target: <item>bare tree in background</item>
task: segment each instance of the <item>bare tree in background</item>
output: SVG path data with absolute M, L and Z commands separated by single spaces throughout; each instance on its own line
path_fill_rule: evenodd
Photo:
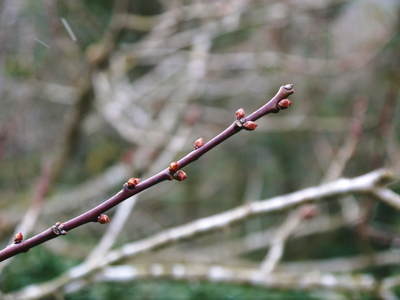
M 135 282 L 142 279 L 196 280 L 260 286 L 267 289 L 306 290 L 316 297 L 353 296 L 363 293 L 388 299 L 396 299 L 395 289 L 400 283 L 396 269 L 400 256 L 397 212 L 400 208 L 398 177 L 400 169 L 399 122 L 399 3 L 390 0 L 252 1 L 248 0 L 190 1 L 113 1 L 95 4 L 71 1 L 28 3 L 4 0 L 0 5 L 0 90 L 3 108 L 0 112 L 0 184 L 1 188 L 0 237 L 4 248 L 18 231 L 28 238 L 57 222 L 67 220 L 95 206 L 114 193 L 131 177 L 147 178 L 190 150 L 193 140 L 202 135 L 206 142 L 232 122 L 233 112 L 241 106 L 252 112 L 284 82 L 295 82 L 296 102 L 290 113 L 278 114 L 259 121 L 257 130 L 250 135 L 238 135 L 221 145 L 221 149 L 189 167 L 190 179 L 183 184 L 163 184 L 123 202 L 110 215 L 111 222 L 107 226 L 89 225 L 71 232 L 74 238 L 59 238 L 41 245 L 52 254 L 81 262 L 53 279 L 12 290 L 1 283 L 21 257 L 35 255 L 35 249 L 0 264 L 1 299 L 34 299 L 71 294 L 99 282 Z M 351 251 L 343 253 L 338 236 L 349 244 Z M 337 252 L 327 252 L 324 243 L 337 247 Z M 369 272 L 373 268 L 384 268 L 385 272 Z

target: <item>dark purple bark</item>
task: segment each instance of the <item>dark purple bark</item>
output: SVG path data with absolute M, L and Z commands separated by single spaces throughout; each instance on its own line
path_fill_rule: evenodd
M 96 222 L 98 217 L 105 212 L 132 196 L 161 182 L 167 180 L 171 180 L 171 174 L 169 168 L 167 168 L 136 185 L 133 189 L 125 187 L 113 196 L 97 206 L 80 215 L 57 226 L 57 224 L 30 238 L 17 244 L 10 245 L 0 251 L 0 262 L 19 253 L 28 251 L 31 248 L 43 243 L 60 235 L 60 231 L 68 232 L 75 228 L 90 222 Z M 178 161 L 179 169 L 184 167 L 201 157 L 204 154 L 244 128 L 240 125 L 248 121 L 254 121 L 269 113 L 273 113 L 277 112 L 281 109 L 278 104 L 282 100 L 294 93 L 293 86 L 289 84 L 281 87 L 278 92 L 271 100 L 254 112 L 239 121 L 236 121 L 219 134 L 199 148 L 192 151 Z

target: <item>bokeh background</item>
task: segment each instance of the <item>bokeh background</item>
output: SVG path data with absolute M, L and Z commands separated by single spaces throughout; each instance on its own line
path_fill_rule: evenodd
M 294 104 L 290 109 L 262 118 L 256 131 L 240 133 L 186 168 L 188 179 L 184 182 L 162 183 L 109 213 L 113 233 L 96 223 L 83 226 L 64 237 L 48 242 L 12 259 L 0 269 L 0 291 L 5 294 L 18 291 L 29 285 L 48 282 L 85 261 L 98 261 L 113 249 L 173 227 L 254 201 L 265 199 L 345 177 L 355 177 L 380 168 L 390 167 L 398 176 L 400 170 L 399 99 L 400 77 L 400 4 L 398 0 L 287 0 L 283 1 L 219 0 L 188 1 L 182 0 L 86 0 L 30 1 L 2 0 L 0 4 L 0 239 L 2 247 L 6 246 L 15 232 L 22 231 L 26 237 L 38 233 L 58 221 L 66 220 L 96 205 L 119 190 L 128 177 L 147 177 L 191 150 L 193 141 L 200 136 L 207 141 L 232 122 L 235 110 L 241 107 L 250 113 L 275 94 L 281 85 L 294 82 L 296 92 L 291 98 Z M 316 200 L 314 205 L 306 207 L 308 213 L 284 235 L 283 252 L 274 269 L 284 274 L 312 272 L 345 275 L 367 274 L 378 283 L 399 273 L 400 219 L 396 209 L 369 195 L 355 195 Z M 305 288 L 299 284 L 265 287 L 249 282 L 214 282 L 213 278 L 198 279 L 149 276 L 145 280 L 114 275 L 110 280 L 87 276 L 81 285 L 65 285 L 40 299 L 297 299 L 377 299 L 379 287 L 367 291 L 357 288 L 337 289 L 328 282 Z M 124 265 L 151 267 L 169 264 L 211 266 L 216 263 L 238 268 L 258 268 L 268 252 L 268 246 L 296 214 L 298 208 L 250 218 L 226 228 L 124 261 Z M 400 184 L 393 180 L 389 188 L 400 193 Z

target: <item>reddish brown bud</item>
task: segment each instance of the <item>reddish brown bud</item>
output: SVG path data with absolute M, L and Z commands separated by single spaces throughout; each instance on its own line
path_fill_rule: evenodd
M 196 149 L 197 149 L 203 146 L 204 145 L 204 141 L 203 138 L 199 138 L 195 140 L 193 144 L 195 150 Z
M 285 99 L 281 100 L 278 104 L 278 105 L 281 109 L 285 109 L 291 106 L 292 102 L 288 99 Z
M 102 215 L 98 216 L 97 221 L 101 224 L 106 224 L 110 222 L 110 218 L 106 215 L 104 214 L 100 214 Z
M 175 179 L 179 181 L 182 181 L 186 179 L 187 178 L 187 174 L 182 170 L 180 170 L 176 172 L 174 176 Z
M 135 188 L 136 185 L 140 183 L 140 178 L 130 178 L 127 182 L 127 186 L 130 190 L 131 189 Z
M 251 121 L 246 121 L 243 125 L 243 126 L 246 130 L 250 130 L 251 131 L 256 129 L 258 125 L 255 122 Z
M 318 214 L 318 209 L 315 205 L 311 204 L 308 204 L 303 206 L 300 211 L 301 217 L 306 220 L 310 219 L 314 217 Z
M 178 162 L 171 162 L 169 166 L 169 170 L 171 173 L 175 173 L 179 168 L 179 166 Z
M 23 238 L 23 234 L 21 232 L 17 232 L 19 233 L 15 234 L 14 239 L 14 243 L 17 244 L 22 242 Z
M 245 117 L 245 112 L 243 108 L 239 108 L 235 113 L 235 115 L 237 119 L 238 120 L 239 120 Z

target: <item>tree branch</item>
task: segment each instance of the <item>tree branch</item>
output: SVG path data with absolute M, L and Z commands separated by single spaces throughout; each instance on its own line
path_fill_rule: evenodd
M 216 261 L 220 262 L 229 260 L 242 254 L 270 247 L 273 239 L 279 229 L 278 226 L 270 229 L 254 232 L 237 239 L 233 240 L 201 247 L 191 248 L 189 254 L 197 256 L 206 252 L 208 261 Z M 321 216 L 318 216 L 300 224 L 291 235 L 290 239 L 304 238 L 310 235 L 325 233 L 337 230 L 341 228 L 354 225 L 358 218 L 351 220 L 345 220 L 340 216 L 334 216 L 325 215 Z M 164 255 L 168 255 L 170 249 L 167 249 L 161 253 Z M 172 252 L 176 251 L 176 249 L 172 248 Z M 187 259 L 184 255 L 182 259 Z
M 99 205 L 80 215 L 63 223 L 57 223 L 46 230 L 24 241 L 11 245 L 0 251 L 0 262 L 19 253 L 28 251 L 29 249 L 45 242 L 49 240 L 65 234 L 75 228 L 91 222 L 97 222 L 100 215 L 127 199 L 138 193 L 164 181 L 173 179 L 182 180 L 186 179 L 186 175 L 181 169 L 191 163 L 198 159 L 204 154 L 243 129 L 254 130 L 257 125 L 254 122 L 266 114 L 279 112 L 280 109 L 286 108 L 290 105 L 290 101 L 285 98 L 294 93 L 293 85 L 289 84 L 280 88 L 278 92 L 271 100 L 247 117 L 243 114 L 237 115 L 237 120 L 222 132 L 206 143 L 188 154 L 176 162 L 172 163 L 170 167 L 163 170 L 149 178 L 135 185 L 125 184 L 123 189 L 110 198 Z
M 271 243 L 269 251 L 260 265 L 260 269 L 266 274 L 272 273 L 281 259 L 282 258 L 286 241 L 289 237 L 300 224 L 303 219 L 302 215 L 301 210 L 304 206 L 296 210 L 292 211 L 283 223 L 277 230 L 277 231 L 271 240 Z
M 15 293 L 9 294 L 7 299 L 37 299 L 53 293 L 67 284 L 89 276 L 98 270 L 107 266 L 118 263 L 124 260 L 133 258 L 141 254 L 170 245 L 178 241 L 182 241 L 191 238 L 225 228 L 234 223 L 245 220 L 251 217 L 287 209 L 312 201 L 324 198 L 330 198 L 341 195 L 352 193 L 370 193 L 379 188 L 382 183 L 386 182 L 394 176 L 387 170 L 377 170 L 355 178 L 349 179 L 342 178 L 335 181 L 318 186 L 308 188 L 289 194 L 275 197 L 262 201 L 252 202 L 212 216 L 199 219 L 189 223 L 166 230 L 144 239 L 126 244 L 118 249 L 111 251 L 96 265 L 83 263 L 73 268 L 56 278 L 43 284 L 29 286 Z
M 306 290 L 325 289 L 329 290 L 353 292 L 364 292 L 375 293 L 377 288 L 378 284 L 372 276 L 364 274 L 339 274 L 312 272 L 313 271 L 305 272 L 286 273 L 278 272 L 268 275 L 256 268 L 244 267 L 236 267 L 221 265 L 213 265 L 190 263 L 171 263 L 167 264 L 157 263 L 152 263 L 148 264 L 120 265 L 108 267 L 89 279 L 80 281 L 64 287 L 63 292 L 66 293 L 76 292 L 89 284 L 96 282 L 132 282 L 145 279 L 155 279 L 182 280 L 187 281 L 198 280 L 216 283 L 243 284 L 267 288 Z
M 258 269 L 254 268 L 232 267 L 222 265 L 190 264 L 175 263 L 167 264 L 151 263 L 153 264 L 127 265 L 123 265 L 106 268 L 86 283 L 95 282 L 130 282 L 142 279 L 154 279 L 163 278 L 171 280 L 200 280 L 217 283 L 223 282 L 232 284 L 247 284 L 267 288 L 293 289 L 300 290 L 310 290 L 322 288 L 326 289 L 343 291 L 356 292 L 362 291 L 375 292 L 377 283 L 372 276 L 363 274 L 345 275 L 326 273 L 304 272 L 306 273 L 276 273 L 267 275 Z M 68 293 L 68 288 L 72 291 L 82 288 L 85 284 L 75 285 L 75 290 L 72 286 L 65 289 Z

